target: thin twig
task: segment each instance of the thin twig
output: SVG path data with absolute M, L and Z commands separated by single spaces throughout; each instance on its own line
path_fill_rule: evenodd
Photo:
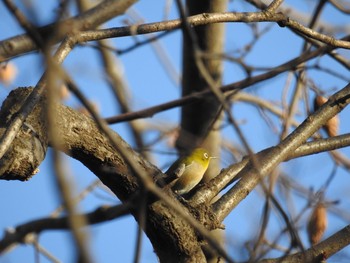
M 334 49 L 330 47 L 323 46 L 313 51 L 307 51 L 295 58 L 284 63 L 265 73 L 240 81 L 227 85 L 220 87 L 220 90 L 223 92 L 239 90 L 249 87 L 264 80 L 266 80 L 276 76 L 284 72 L 297 68 L 299 64 L 309 60 L 318 56 L 325 53 L 329 52 Z M 210 89 L 199 92 L 195 92 L 189 95 L 185 96 L 179 99 L 155 106 L 147 108 L 146 109 L 129 113 L 107 118 L 105 120 L 110 124 L 114 124 L 126 121 L 134 120 L 140 118 L 151 117 L 155 114 L 159 112 L 167 110 L 188 104 L 200 99 L 204 96 L 211 94 L 211 90 Z M 347 40 L 350 39 L 350 35 L 343 39 Z

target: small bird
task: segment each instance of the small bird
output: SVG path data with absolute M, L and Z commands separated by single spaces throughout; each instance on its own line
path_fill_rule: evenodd
M 172 188 L 174 192 L 180 195 L 186 194 L 190 191 L 202 180 L 203 176 L 207 169 L 209 165 L 210 159 L 215 158 L 210 156 L 206 149 L 200 148 L 195 148 L 191 154 L 185 157 L 179 159 L 173 164 L 169 168 L 165 173 L 169 176 L 179 178 L 175 184 Z

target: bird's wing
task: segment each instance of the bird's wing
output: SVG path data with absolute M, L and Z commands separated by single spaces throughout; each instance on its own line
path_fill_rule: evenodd
M 172 165 L 169 168 L 165 173 L 166 174 L 172 178 L 177 179 L 175 178 L 180 178 L 184 172 L 186 168 L 187 168 L 193 165 L 194 161 L 188 162 L 188 160 L 183 160 L 183 159 L 181 160 L 176 162 Z
M 186 166 L 183 162 L 182 164 L 178 165 L 178 167 L 174 170 L 173 175 L 177 178 L 182 177 L 180 176 L 184 173 Z
M 184 172 L 186 168 L 188 168 L 193 165 L 194 162 L 192 161 L 189 163 L 185 162 L 181 162 L 181 164 L 177 166 L 177 167 L 173 172 L 172 174 L 177 178 L 180 178 Z

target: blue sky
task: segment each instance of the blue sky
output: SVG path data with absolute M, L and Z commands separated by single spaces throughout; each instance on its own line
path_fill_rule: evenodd
M 2 199 L 0 203 L 1 216 L 0 225 L 2 231 L 7 227 L 15 226 L 37 218 L 45 217 L 60 204 L 52 173 L 51 150 L 40 167 L 40 172 L 28 182 L 4 181 L 0 182 L 0 191 Z M 140 109 L 172 100 L 180 95 L 180 89 L 167 75 L 151 47 L 147 45 L 119 57 L 127 82 L 131 89 L 133 109 Z M 119 112 L 108 86 L 103 81 L 103 75 L 98 54 L 94 49 L 87 47 L 77 47 L 69 56 L 63 65 L 89 99 L 98 103 L 102 116 L 107 117 Z M 137 228 L 135 221 L 130 215 L 120 219 L 93 227 L 89 230 L 91 245 L 96 262 L 116 262 L 114 256 L 118 255 L 118 262 L 131 262 L 133 258 Z M 272 30 L 264 36 L 247 58 L 247 62 L 261 66 L 275 66 L 298 55 L 303 43 L 288 30 L 274 25 Z M 228 245 L 242 245 L 239 240 L 248 236 L 255 237 L 254 226 L 259 224 L 262 204 L 261 192 L 257 188 L 226 220 Z M 261 118 L 256 108 L 239 103 L 233 107 L 233 114 L 242 125 L 242 130 L 246 134 L 253 149 L 257 151 L 277 143 L 276 137 Z M 321 154 L 285 163 L 281 166 L 311 187 L 320 188 L 333 167 L 328 154 Z M 18 68 L 18 76 L 10 87 L 0 86 L 0 100 L 4 99 L 10 90 L 16 87 L 35 85 L 44 70 L 44 66 L 37 54 L 29 54 L 12 60 Z M 50 231 L 40 235 L 40 243 L 63 262 L 72 262 L 74 255 L 71 250 L 70 235 L 65 231 Z M 96 179 L 89 170 L 71 158 L 65 157 L 66 165 L 77 194 Z M 226 50 L 232 52 L 252 40 L 247 25 L 241 24 L 227 24 L 226 29 L 227 39 L 225 44 Z M 270 100 L 280 100 L 287 74 L 282 74 L 274 80 L 251 88 L 246 91 Z M 160 40 L 176 70 L 181 73 L 181 45 L 180 32 L 174 32 Z M 348 173 L 340 169 L 339 173 L 326 195 L 334 199 L 342 199 L 342 206 L 350 209 L 349 194 L 342 185 L 349 183 Z M 141 1 L 133 7 L 148 23 L 163 20 L 165 1 L 153 5 L 145 1 Z M 103 190 L 98 188 L 80 204 L 81 211 L 91 211 L 101 204 L 117 204 L 118 200 Z M 0 7 L 0 40 L 4 39 L 22 32 L 1 2 Z M 34 262 L 34 249 L 29 246 L 19 246 L 0 260 L 2 262 Z M 53 9 L 57 1 L 32 1 L 40 18 L 36 21 L 42 25 L 50 22 L 54 14 Z M 327 90 L 342 88 L 347 83 L 324 73 L 312 72 L 312 77 L 316 84 Z M 175 128 L 179 120 L 179 108 L 158 114 L 146 121 Z M 225 61 L 224 83 L 227 84 L 244 78 L 243 72 L 234 64 Z M 348 17 L 335 11 L 331 6 L 321 18 L 331 23 L 342 25 L 348 23 Z M 156 258 L 148 241 L 145 237 L 142 253 L 142 262 L 156 262 Z M 347 224 L 330 214 L 331 223 L 325 235 L 331 234 Z M 307 13 L 316 1 L 286 1 Z M 119 49 L 134 44 L 130 37 L 110 40 L 112 44 Z M 111 125 L 130 144 L 132 140 L 125 124 Z M 155 162 L 161 168 L 172 162 L 174 156 L 157 154 Z M 239 1 L 230 4 L 230 10 L 248 11 L 249 5 Z M 226 127 L 222 133 L 231 141 L 238 141 L 237 137 L 231 127 Z M 336 66 L 338 72 L 345 75 L 349 73 L 346 69 L 340 67 L 330 59 L 324 58 L 321 63 Z M 106 27 L 121 26 L 128 16 L 123 16 L 107 23 Z M 77 107 L 79 102 L 71 97 L 66 103 L 72 107 Z M 349 123 L 344 120 L 341 124 L 341 132 L 348 132 Z M 228 155 L 222 158 L 223 168 L 232 161 Z M 176 8 L 172 5 L 170 18 L 177 18 Z M 171 150 L 163 143 L 157 146 L 158 150 Z M 149 132 L 145 139 L 150 140 L 155 137 L 156 133 Z M 296 202 L 297 208 L 305 205 L 305 201 L 301 199 Z M 349 111 L 341 113 L 341 118 L 346 119 Z M 339 51 L 349 59 L 349 51 Z M 300 105 L 300 113 L 304 113 L 304 106 Z M 349 150 L 345 149 L 341 151 L 349 156 Z M 276 219 L 275 224 L 282 224 L 281 220 Z M 266 23 L 258 26 L 262 28 L 269 25 Z M 49 262 L 41 256 L 41 262 Z M 248 221 L 243 215 L 250 216 Z M 304 118 L 300 114 L 300 122 Z

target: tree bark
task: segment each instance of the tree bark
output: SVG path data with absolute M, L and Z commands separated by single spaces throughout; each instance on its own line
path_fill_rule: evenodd
M 203 262 L 205 258 L 201 247 L 202 241 L 192 226 L 161 201 L 148 194 L 148 202 L 144 202 L 145 198 L 144 188 L 126 162 L 111 144 L 104 134 L 100 132 L 93 119 L 66 106 L 57 104 L 55 108 L 58 117 L 55 121 L 55 126 L 62 140 L 60 150 L 81 162 L 88 168 L 122 201 L 133 200 L 134 205 L 130 211 L 137 221 L 145 218 L 144 230 L 151 242 L 161 262 Z M 21 151 L 9 149 L 2 161 L 4 167 L 9 167 L 11 163 L 16 163 L 20 160 L 27 159 L 26 169 L 13 170 L 3 168 L 0 179 L 27 180 L 44 158 L 49 142 L 46 137 L 47 128 L 45 120 L 45 97 L 43 97 L 26 120 L 25 125 L 32 128 L 29 134 L 24 127 L 15 139 L 14 146 L 19 141 L 28 141 L 42 139 L 34 145 L 41 147 L 34 148 L 30 143 L 25 143 Z M 32 90 L 32 88 L 20 88 L 11 92 L 3 104 L 0 114 L 0 131 L 4 132 L 6 125 L 15 114 Z M 128 145 L 117 133 L 112 133 L 113 139 L 118 142 L 118 146 L 127 150 L 133 157 L 134 161 L 141 165 L 145 174 L 152 177 L 155 182 L 161 172 L 154 166 L 145 160 Z M 197 210 L 197 219 L 205 217 L 206 211 Z M 141 208 L 140 203 L 145 204 L 145 209 Z M 194 211 L 193 209 L 187 209 L 187 212 Z M 39 154 L 41 158 L 33 158 Z M 144 210 L 145 214 L 139 214 Z

